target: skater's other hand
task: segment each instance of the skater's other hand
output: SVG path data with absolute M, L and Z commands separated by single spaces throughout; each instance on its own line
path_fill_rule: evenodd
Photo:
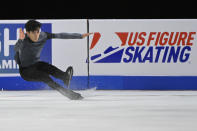
M 23 28 L 20 28 L 19 33 L 19 39 L 23 40 L 25 37 L 25 35 L 22 29 Z
M 82 38 L 84 38 L 88 36 L 94 34 L 92 33 L 84 33 L 83 35 L 82 33 Z

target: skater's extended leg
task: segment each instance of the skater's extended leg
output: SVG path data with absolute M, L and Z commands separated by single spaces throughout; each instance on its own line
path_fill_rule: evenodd
M 66 89 L 61 86 L 57 83 L 55 82 L 49 77 L 50 78 L 45 79 L 44 81 L 47 85 L 61 93 L 63 95 L 67 97 L 72 100 L 78 100 L 83 98 L 80 94 L 72 91 L 73 90 Z
M 78 93 L 73 92 L 72 90 L 66 89 L 61 86 L 50 78 L 49 74 L 46 73 L 36 69 L 35 67 L 37 66 L 31 66 L 33 67 L 28 67 L 30 68 L 20 70 L 20 73 L 23 79 L 29 81 L 34 81 L 43 82 L 45 83 L 50 87 L 56 90 L 62 94 L 63 95 L 67 97 L 72 100 L 76 100 L 84 98 Z

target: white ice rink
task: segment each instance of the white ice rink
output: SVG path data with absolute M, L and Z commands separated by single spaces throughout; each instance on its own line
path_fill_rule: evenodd
M 97 91 L 93 90 L 83 91 L 76 91 L 87 97 L 84 100 L 76 101 L 69 100 L 57 92 L 52 90 L 46 91 L 0 91 L 0 131 L 197 131 L 197 91 Z

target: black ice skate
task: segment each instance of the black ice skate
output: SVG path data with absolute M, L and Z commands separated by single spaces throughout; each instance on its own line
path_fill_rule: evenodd
M 66 71 L 65 74 L 64 84 L 69 88 L 70 86 L 70 81 L 72 80 L 73 72 L 73 67 L 71 66 L 69 66 Z
M 63 88 L 58 91 L 63 95 L 67 97 L 71 100 L 80 100 L 84 98 L 82 97 L 81 94 L 75 92 L 69 89 Z

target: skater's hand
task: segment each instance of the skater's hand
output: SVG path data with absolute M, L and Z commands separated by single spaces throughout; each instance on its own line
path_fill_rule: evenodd
M 25 37 L 25 35 L 22 29 L 23 28 L 20 28 L 19 33 L 19 39 L 23 40 Z
M 92 33 L 84 33 L 86 34 L 82 34 L 82 38 L 84 38 L 88 36 L 94 34 Z

